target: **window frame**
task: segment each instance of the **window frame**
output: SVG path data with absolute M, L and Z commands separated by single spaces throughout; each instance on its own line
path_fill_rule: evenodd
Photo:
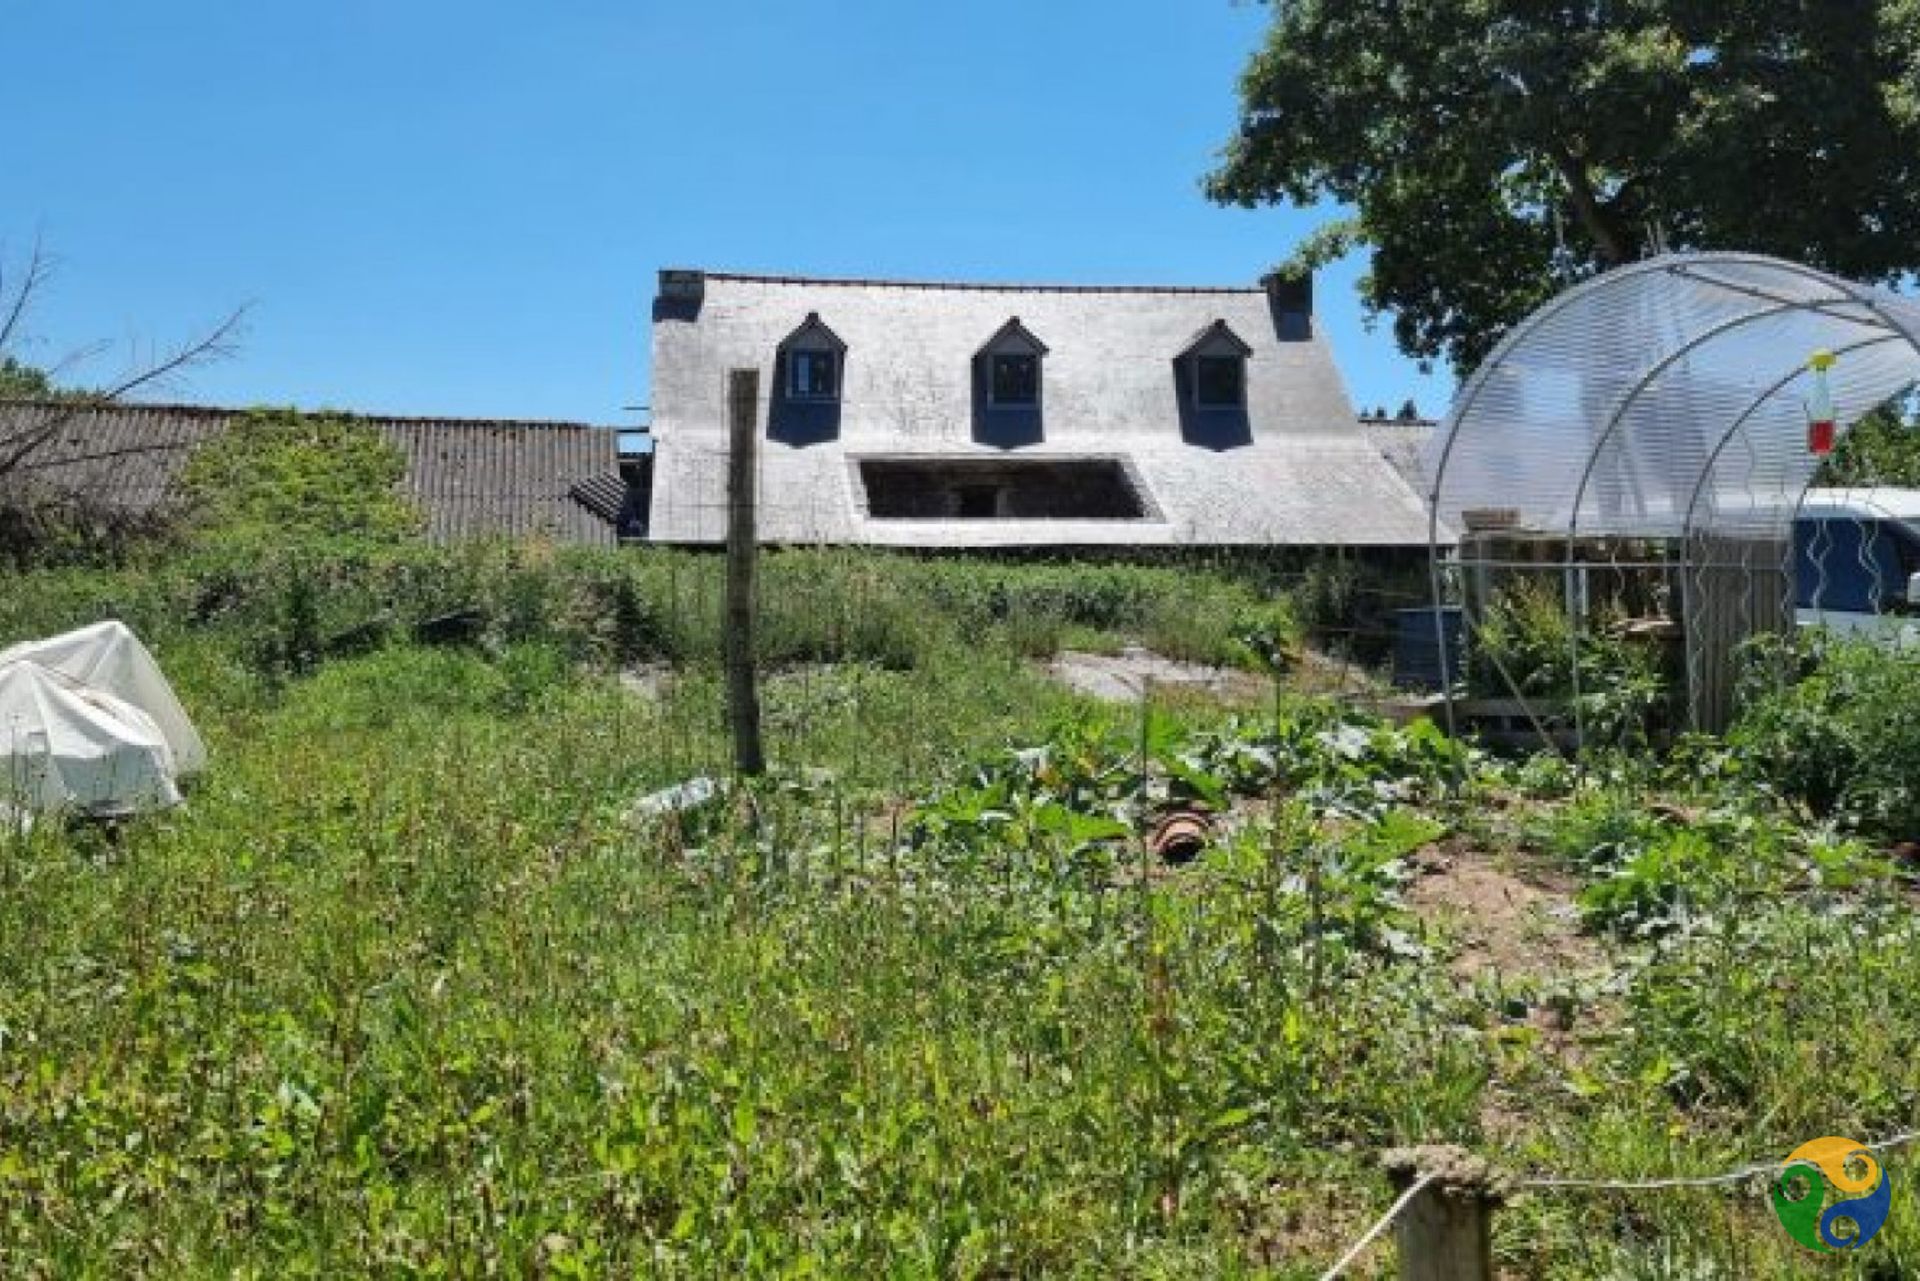
M 1000 455 L 849 453 L 848 472 L 857 506 L 867 520 L 877 522 L 961 521 L 1008 526 L 1045 525 L 1066 521 L 1165 525 L 1166 515 L 1131 457 L 1125 454 L 1050 456 L 1027 454 Z M 980 503 L 990 493 L 994 511 L 963 514 L 962 507 Z
M 1244 409 L 1247 404 L 1247 357 L 1235 353 L 1200 353 L 1193 355 L 1193 403 L 1197 410 L 1229 410 Z M 1236 392 L 1232 399 L 1209 399 L 1206 393 L 1206 369 L 1209 362 L 1221 362 L 1234 367 Z
M 996 408 L 1036 408 L 1041 404 L 1043 373 L 1042 357 L 1038 352 L 990 351 L 987 358 L 986 387 L 989 406 Z M 1031 391 L 1028 396 L 1011 399 L 1001 396 L 999 385 L 999 371 L 1002 362 L 1027 362 L 1031 369 Z
M 841 398 L 843 360 L 840 353 L 828 347 L 789 348 L 786 354 L 785 394 L 788 400 L 819 403 L 837 401 Z M 825 362 L 825 368 L 830 371 L 830 391 L 817 391 L 803 388 L 800 382 L 800 371 L 804 362 L 811 367 L 814 362 Z

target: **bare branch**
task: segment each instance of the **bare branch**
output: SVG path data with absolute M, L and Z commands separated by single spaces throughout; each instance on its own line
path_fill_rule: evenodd
M 203 336 L 175 349 L 157 362 L 128 376 L 97 394 L 96 405 L 116 402 L 138 390 L 163 382 L 173 375 L 189 368 L 229 358 L 234 354 L 250 307 L 242 306 L 231 313 Z
M 236 309 L 206 334 L 175 349 L 153 363 L 138 369 L 106 388 L 61 401 L 42 422 L 3 442 L 5 452 L 0 452 L 0 478 L 22 467 L 28 458 L 57 436 L 61 430 L 84 413 L 111 405 L 140 390 L 150 388 L 187 369 L 231 356 L 242 328 L 249 308 Z
M 4 320 L 0 322 L 0 354 L 4 354 L 13 339 L 35 295 L 52 273 L 52 264 L 37 234 L 24 271 L 24 278 L 15 288 L 11 299 L 5 303 L 6 312 Z M 4 280 L 0 277 L 0 299 L 5 298 Z
M 192 442 L 175 441 L 138 445 L 115 449 L 82 454 L 64 455 L 54 460 L 40 461 L 29 458 L 21 463 L 15 470 L 24 474 L 45 468 L 63 467 L 85 463 L 105 461 L 122 458 L 171 453 L 191 446 Z
M 238 308 L 202 335 L 147 362 L 135 361 L 131 370 L 103 389 L 76 394 L 66 393 L 50 402 L 0 404 L 0 481 L 28 467 L 28 462 L 81 416 L 160 385 L 191 368 L 232 355 L 248 309 Z M 33 304 L 53 272 L 53 260 L 38 236 L 16 280 L 10 280 L 0 263 L 0 358 L 18 341 Z M 105 343 L 79 348 L 56 363 L 50 373 L 56 377 L 103 352 Z M 90 455 L 86 458 L 113 457 L 111 453 Z
M 65 374 L 100 355 L 108 349 L 110 344 L 103 340 L 73 350 L 43 370 L 49 382 L 58 383 Z

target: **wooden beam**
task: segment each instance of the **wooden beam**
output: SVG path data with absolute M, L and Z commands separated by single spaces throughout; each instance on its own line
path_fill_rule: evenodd
M 1503 1198 L 1503 1191 L 1489 1164 L 1459 1148 L 1436 1146 L 1389 1151 L 1383 1162 L 1397 1193 L 1422 1185 L 1394 1223 L 1401 1281 L 1493 1281 L 1490 1226 L 1492 1213 Z
M 745 777 L 765 773 L 756 664 L 757 574 L 757 469 L 759 370 L 734 368 L 728 375 L 729 454 L 725 656 L 729 709 L 736 771 Z

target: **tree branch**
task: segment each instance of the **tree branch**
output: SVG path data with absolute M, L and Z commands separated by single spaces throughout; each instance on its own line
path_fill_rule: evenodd
M 11 300 L 5 304 L 6 312 L 4 320 L 0 320 L 0 353 L 4 353 L 10 344 L 33 298 L 52 271 L 42 242 L 37 235 L 24 270 L 24 278 L 14 290 Z M 5 297 L 5 275 L 0 272 L 0 299 Z
M 1596 192 L 1586 166 L 1563 145 L 1556 143 L 1548 147 L 1550 158 L 1566 184 L 1575 215 L 1591 237 L 1609 267 L 1618 267 L 1639 257 Z
M 66 467 L 86 463 L 105 461 L 122 458 L 172 453 L 193 448 L 195 441 L 170 441 L 162 443 L 137 445 L 117 449 L 70 455 L 44 461 L 29 459 L 14 470 L 27 475 L 41 469 Z
M 140 368 L 105 389 L 62 402 L 45 421 L 4 442 L 4 452 L 0 452 L 0 478 L 23 467 L 27 459 L 82 414 L 116 403 L 136 391 L 156 385 L 187 368 L 230 356 L 248 310 L 244 307 L 235 310 L 205 335 L 179 347 L 151 365 Z

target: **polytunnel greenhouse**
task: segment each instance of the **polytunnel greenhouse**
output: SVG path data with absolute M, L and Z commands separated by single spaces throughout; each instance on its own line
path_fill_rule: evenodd
M 1795 519 L 1836 435 L 1920 380 L 1920 300 L 1785 261 L 1747 254 L 1666 255 L 1609 272 L 1563 294 L 1516 327 L 1467 381 L 1422 459 L 1428 489 L 1436 628 L 1448 597 L 1463 608 L 1467 649 L 1486 620 L 1485 582 L 1515 571 L 1550 575 L 1570 620 L 1571 715 L 1580 717 L 1581 646 L 1593 640 L 1591 606 L 1596 577 L 1619 583 L 1637 574 L 1660 585 L 1651 590 L 1682 648 L 1687 720 L 1697 728 L 1721 729 L 1731 713 L 1731 657 L 1746 638 L 1791 625 Z

